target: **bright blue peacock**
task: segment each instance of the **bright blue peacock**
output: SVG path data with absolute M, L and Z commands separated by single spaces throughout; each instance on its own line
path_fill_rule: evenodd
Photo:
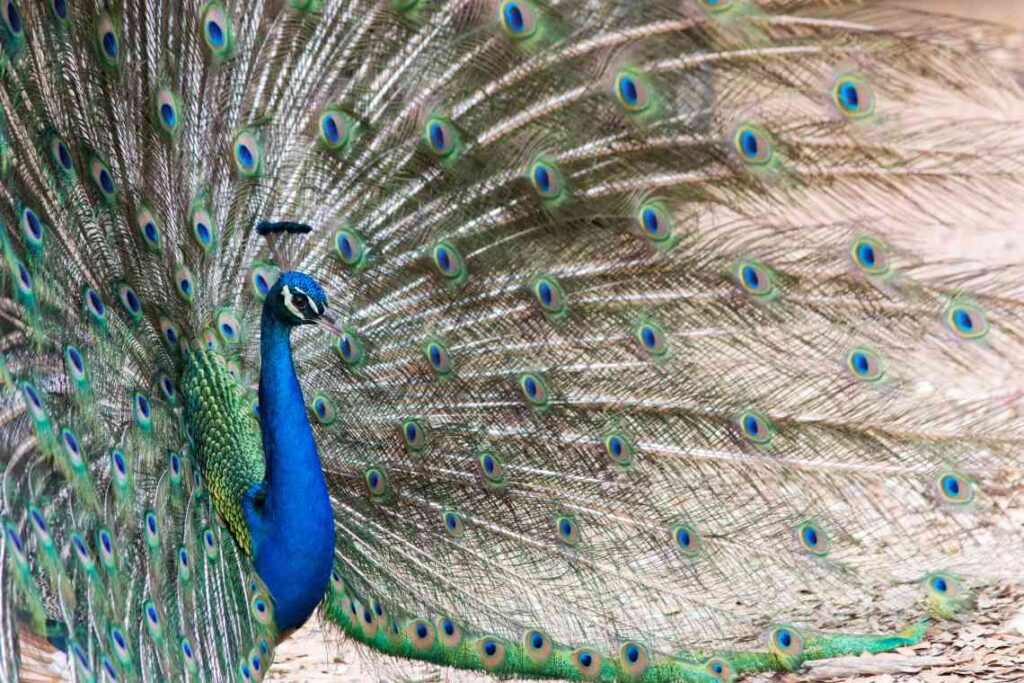
M 0 243 L 3 251 L 0 362 L 0 680 L 17 681 L 49 647 L 66 649 L 77 681 L 260 680 L 278 642 L 318 607 L 352 638 L 384 653 L 509 676 L 624 682 L 727 681 L 832 655 L 889 649 L 921 639 L 926 621 L 968 613 L 976 586 L 1024 575 L 1024 542 L 999 505 L 999 484 L 1024 471 L 1024 404 L 1000 375 L 1024 360 L 1024 297 L 1020 268 L 982 269 L 913 257 L 914 237 L 982 217 L 994 223 L 1024 200 L 1021 121 L 1007 114 L 1024 100 L 1012 77 L 990 59 L 998 33 L 840 0 L 0 0 Z

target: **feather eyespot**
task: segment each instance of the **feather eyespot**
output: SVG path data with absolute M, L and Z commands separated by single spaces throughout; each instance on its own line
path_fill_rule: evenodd
M 187 671 L 191 674 L 197 673 L 198 669 L 198 665 L 195 657 L 195 653 L 187 637 L 182 637 L 179 643 L 179 649 L 182 659 L 182 663 Z
M 48 419 L 45 406 L 40 395 L 34 385 L 29 382 L 23 382 L 20 386 L 25 401 L 36 422 L 41 423 Z
M 82 536 L 76 532 L 71 534 L 70 539 L 71 545 L 81 565 L 86 571 L 90 571 L 94 567 L 94 563 L 90 549 Z
M 179 546 L 177 553 L 177 562 L 179 579 L 187 582 L 190 578 L 191 573 L 190 562 L 187 548 L 183 546 Z
M 215 247 L 218 229 L 216 223 L 213 217 L 205 206 L 199 205 L 194 207 L 190 213 L 191 236 L 196 244 L 206 252 Z
M 406 629 L 406 634 L 409 639 L 411 645 L 419 652 L 423 652 L 431 649 L 434 645 L 436 638 L 436 632 L 432 623 L 422 619 L 416 619 L 409 623 Z
M 649 658 L 645 647 L 639 643 L 633 641 L 624 643 L 621 647 L 619 652 L 622 665 L 628 675 L 637 677 L 643 674 L 646 670 L 649 664 Z
M 104 565 L 111 570 L 116 570 L 116 560 L 113 537 L 110 531 L 105 528 L 101 528 L 97 533 L 97 546 L 99 549 L 99 553 Z
M 338 569 L 336 568 L 332 570 L 330 579 L 332 588 L 336 593 L 343 596 L 345 592 L 344 583 L 343 579 Z
M 601 671 L 601 656 L 597 651 L 589 648 L 582 648 L 573 652 L 570 657 L 572 663 L 579 674 L 585 678 L 593 678 L 599 675 Z
M 773 424 L 764 416 L 752 411 L 748 411 L 743 413 L 736 419 L 741 433 L 747 440 L 759 445 L 764 445 L 769 443 L 774 436 L 775 432 Z
M 537 22 L 536 13 L 531 4 L 522 0 L 505 0 L 500 7 L 500 18 L 502 26 L 508 35 L 517 40 L 525 39 L 535 34 L 537 29 Z
M 254 595 L 250 601 L 250 608 L 254 617 L 260 624 L 267 625 L 272 623 L 273 619 L 273 612 L 271 602 L 261 591 Z
M 637 214 L 637 222 L 644 237 L 653 242 L 663 242 L 672 236 L 672 222 L 669 212 L 659 202 L 649 202 L 642 204 Z
M 155 604 L 152 600 L 146 600 L 143 604 L 143 613 L 146 624 L 151 636 L 155 639 L 159 639 L 162 631 L 161 619 Z
M 154 98 L 154 118 L 163 132 L 172 136 L 178 132 L 180 122 L 178 98 L 170 88 L 165 86 L 159 89 Z
M 108 167 L 103 161 L 93 158 L 89 164 L 90 176 L 94 185 L 99 192 L 104 201 L 111 202 L 117 198 L 117 188 L 112 175 Z
M 11 522 L 5 522 L 5 529 L 8 540 L 14 549 L 19 564 L 24 565 L 26 558 L 24 543 L 21 537 L 14 526 Z
M 788 626 L 777 626 L 769 631 L 769 645 L 772 650 L 779 655 L 790 661 L 799 661 L 803 653 L 804 641 L 800 633 L 794 629 Z
M 875 105 L 874 94 L 869 84 L 863 78 L 856 76 L 841 76 L 835 83 L 832 90 L 832 100 L 841 113 L 851 118 L 858 118 L 867 116 L 873 113 Z
M 830 544 L 826 533 L 816 524 L 812 522 L 804 522 L 796 527 L 796 534 L 801 547 L 806 551 L 814 555 L 823 556 L 829 553 L 830 548 Z
M 478 463 L 481 474 L 485 482 L 495 487 L 502 487 L 506 484 L 503 465 L 500 459 L 493 453 L 489 451 L 485 451 L 478 456 Z
M 226 308 L 218 311 L 215 322 L 215 328 L 218 336 L 224 344 L 232 344 L 238 341 L 241 335 L 241 324 L 239 320 L 232 310 Z
M 647 81 L 647 77 L 641 73 L 632 69 L 622 69 L 616 73 L 614 80 L 614 91 L 619 104 L 629 113 L 639 113 L 649 109 L 651 102 L 650 87 Z
M 407 450 L 416 453 L 420 452 L 427 446 L 427 431 L 421 421 L 417 419 L 408 419 L 403 422 L 401 427 L 403 439 Z
M 258 300 L 263 301 L 279 277 L 280 272 L 274 265 L 261 262 L 257 262 L 252 265 L 249 279 L 251 290 Z
M 890 267 L 887 248 L 884 242 L 876 238 L 868 236 L 863 236 L 854 240 L 850 248 L 850 256 L 855 266 L 863 272 L 869 275 L 883 275 L 887 273 Z
M 205 553 L 208 559 L 213 560 L 217 559 L 219 552 L 217 541 L 211 529 L 205 529 L 202 534 L 202 540 Z
M 66 427 L 61 429 L 61 438 L 64 450 L 70 463 L 74 469 L 79 470 L 83 468 L 84 464 L 82 459 L 80 446 L 77 438 L 73 431 Z
M 432 340 L 424 348 L 424 354 L 427 361 L 432 370 L 438 375 L 443 377 L 451 374 L 452 370 L 452 364 L 450 354 L 446 345 L 442 342 L 438 340 Z
M 376 612 L 369 606 L 363 606 L 359 621 L 359 625 L 362 631 L 363 638 L 372 639 L 376 634 L 380 625 Z
M 42 247 L 44 230 L 43 225 L 37 213 L 24 205 L 20 210 L 19 223 L 20 227 L 27 244 L 34 249 L 38 250 Z
M 700 547 L 700 537 L 693 528 L 687 525 L 679 525 L 672 529 L 672 537 L 676 546 L 684 555 L 691 556 L 696 555 Z
M 123 487 L 127 485 L 128 474 L 126 460 L 123 452 L 117 448 L 110 451 L 111 471 L 114 480 L 119 486 Z
M 332 107 L 322 112 L 319 120 L 318 133 L 320 142 L 328 149 L 333 151 L 344 150 L 353 142 L 353 134 L 355 123 L 351 116 L 346 112 Z
M 861 381 L 871 382 L 879 380 L 883 377 L 885 370 L 881 357 L 875 352 L 868 349 L 858 348 L 850 351 L 846 357 L 846 366 L 854 378 Z
M 973 485 L 970 479 L 964 476 L 951 472 L 941 474 L 937 479 L 935 485 L 938 498 L 941 502 L 959 505 L 969 503 L 973 498 Z
M 165 400 L 172 405 L 176 404 L 176 389 L 173 381 L 170 376 L 162 372 L 159 375 L 157 383 Z
M 169 461 L 170 477 L 172 485 L 177 486 L 181 484 L 182 478 L 182 464 L 180 455 L 172 451 L 169 455 Z
M 550 639 L 544 632 L 537 629 L 531 629 L 526 631 L 523 637 L 523 648 L 529 658 L 536 662 L 544 662 L 550 658 L 553 650 L 552 643 Z
M 455 622 L 445 616 L 437 620 L 437 632 L 442 645 L 448 648 L 457 648 L 461 643 L 463 635 L 462 630 Z
M 201 27 L 202 35 L 207 46 L 213 55 L 218 58 L 223 59 L 230 57 L 233 51 L 234 41 L 233 24 L 230 16 L 219 2 L 210 2 L 204 9 L 201 19 Z
M 946 319 L 948 327 L 959 337 L 965 339 L 978 339 L 985 336 L 989 330 L 989 324 L 985 312 L 980 308 L 972 304 L 958 303 L 949 307 L 946 313 Z
M 535 297 L 544 312 L 553 316 L 559 316 L 565 312 L 565 299 L 563 291 L 557 280 L 552 276 L 542 276 L 535 281 L 532 286 L 532 290 Z
M 125 313 L 136 323 L 142 320 L 143 314 L 141 303 L 134 289 L 126 284 L 121 284 L 117 286 L 117 297 L 120 304 Z
M 612 433 L 605 436 L 603 442 L 606 455 L 610 458 L 613 463 L 624 467 L 631 464 L 633 456 L 633 446 L 631 440 L 623 434 L 617 433 Z
M 956 578 L 944 573 L 938 573 L 927 576 L 925 581 L 928 591 L 936 597 L 945 598 L 949 598 L 957 595 L 960 591 L 960 583 Z
M 179 340 L 178 332 L 176 326 L 168 319 L 164 317 L 159 317 L 159 325 L 161 329 L 161 334 L 166 344 L 172 348 L 178 344 Z
M 713 657 L 706 662 L 705 667 L 706 672 L 713 678 L 721 683 L 729 683 L 734 680 L 735 672 L 730 662 L 720 657 Z
M 379 468 L 370 468 L 365 471 L 364 478 L 368 491 L 374 499 L 382 498 L 387 492 L 387 485 L 384 473 Z
M 361 236 L 353 230 L 346 228 L 341 228 L 336 232 L 334 241 L 335 251 L 340 260 L 346 265 L 358 268 L 364 263 L 365 255 L 365 244 Z
M 358 335 L 351 331 L 347 330 L 343 330 L 342 334 L 338 337 L 334 343 L 334 348 L 335 352 L 345 365 L 352 367 L 359 365 L 363 359 L 365 354 L 362 342 Z
M 312 403 L 312 412 L 318 422 L 325 426 L 329 426 L 334 423 L 337 417 L 337 410 L 333 401 L 325 395 L 318 394 L 314 396 Z
M 52 543 L 52 539 L 49 533 L 47 524 L 42 511 L 37 507 L 32 504 L 29 508 L 29 517 L 34 533 L 42 545 L 49 547 Z
M 452 124 L 444 119 L 434 117 L 429 119 L 424 126 L 423 135 L 426 144 L 432 153 L 442 158 L 451 156 L 456 151 L 459 144 L 459 137 L 458 132 Z
M 144 518 L 144 532 L 147 543 L 152 550 L 159 546 L 159 531 L 157 517 L 154 511 L 148 511 Z
M 657 357 L 664 357 L 668 350 L 668 345 L 667 336 L 659 325 L 653 322 L 643 322 L 635 328 L 634 333 L 635 340 L 641 349 L 652 356 Z
M 144 393 L 136 392 L 133 397 L 133 411 L 136 424 L 139 428 L 148 431 L 152 426 L 152 408 L 148 397 Z
M 128 646 L 128 641 L 126 636 L 122 629 L 116 626 L 111 626 L 109 632 L 109 636 L 112 648 L 116 658 L 123 664 L 131 661 L 131 655 Z
M 744 291 L 759 299 L 764 299 L 775 293 L 774 277 L 769 269 L 761 264 L 753 261 L 744 260 L 737 263 L 734 269 L 734 277 Z
M 535 373 L 525 373 L 519 379 L 519 387 L 527 403 L 534 408 L 543 410 L 550 406 L 550 398 L 548 389 L 546 383 L 542 377 Z
M 574 546 L 578 544 L 580 539 L 580 534 L 578 524 L 568 516 L 563 516 L 556 519 L 555 525 L 558 539 L 563 543 L 570 546 Z
M 435 245 L 431 252 L 434 265 L 443 277 L 452 281 L 458 281 L 465 277 L 466 273 L 466 267 L 461 255 L 452 244 L 446 241 L 442 241 Z
M 244 177 L 252 177 L 257 175 L 261 172 L 263 164 L 263 153 L 262 146 L 254 133 L 247 130 L 239 133 L 235 136 L 232 146 L 233 156 L 237 170 Z
M 70 150 L 59 136 L 54 135 L 50 141 L 50 155 L 53 162 L 61 174 L 67 179 L 72 179 L 75 175 L 74 162 L 71 156 Z
M 90 681 L 94 680 L 93 670 L 89 655 L 79 644 L 72 639 L 69 642 L 69 652 L 73 657 L 78 673 L 83 680 Z
M 23 301 L 29 302 L 33 302 L 34 285 L 33 280 L 29 272 L 25 266 L 21 261 L 14 258 L 11 263 L 12 269 L 16 275 L 15 279 L 18 289 Z
M 453 510 L 443 510 L 441 516 L 446 532 L 452 537 L 457 539 L 463 536 L 465 529 L 464 517 L 459 513 Z
M 105 674 L 105 683 L 118 683 L 119 679 L 118 671 L 113 662 L 106 654 L 100 654 L 100 665 Z
M 487 636 L 478 640 L 475 647 L 476 654 L 485 669 L 491 670 L 501 666 L 504 662 L 506 653 L 506 649 L 504 643 L 496 637 Z
M 65 347 L 64 354 L 65 365 L 69 377 L 77 388 L 85 388 L 87 381 L 87 377 L 84 359 L 81 351 L 75 346 L 69 345 Z
M 173 276 L 176 287 L 176 291 L 180 298 L 186 302 L 191 303 L 195 295 L 196 287 L 195 280 L 189 268 L 183 264 L 180 264 L 175 268 Z
M 744 124 L 737 129 L 733 139 L 733 145 L 740 158 L 747 164 L 758 166 L 763 166 L 771 162 L 774 156 L 774 145 L 768 133 L 759 127 L 749 124 Z
M 87 314 L 92 318 L 94 322 L 100 325 L 105 324 L 107 311 L 106 306 L 97 292 L 93 288 L 85 287 L 83 290 L 83 305 Z
M 543 160 L 535 160 L 528 170 L 528 178 L 534 189 L 544 200 L 558 200 L 564 192 L 564 185 L 560 171 L 553 165 Z
M 102 64 L 109 68 L 115 68 L 121 65 L 123 58 L 120 41 L 120 32 L 109 14 L 102 14 L 97 18 L 95 29 L 96 46 Z
M 153 211 L 146 206 L 142 206 L 135 214 L 135 226 L 144 244 L 149 251 L 154 252 L 160 252 L 161 229 L 160 222 Z
M 24 28 L 21 14 L 17 3 L 13 0 L 5 0 L 2 14 L 7 31 L 11 37 L 16 39 L 22 37 Z

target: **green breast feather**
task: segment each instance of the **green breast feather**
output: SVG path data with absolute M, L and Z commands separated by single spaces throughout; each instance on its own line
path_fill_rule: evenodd
M 211 351 L 201 349 L 189 351 L 183 387 L 186 398 L 186 408 L 197 459 L 202 469 L 205 485 L 211 494 L 217 510 L 236 540 L 247 553 L 251 553 L 251 539 L 242 508 L 243 495 L 255 484 L 263 480 L 265 469 L 259 424 L 235 379 L 228 371 L 223 356 Z

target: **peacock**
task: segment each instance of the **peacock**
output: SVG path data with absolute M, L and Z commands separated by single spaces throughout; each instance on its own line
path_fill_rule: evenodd
M 1019 222 L 1024 199 L 1024 96 L 1001 30 L 868 2 L 812 0 L 0 0 L 0 680 L 39 680 L 62 650 L 73 681 L 260 681 L 278 645 L 316 612 L 380 658 L 383 679 L 410 660 L 513 678 L 637 683 L 738 681 L 756 672 L 793 671 L 809 660 L 912 646 L 933 626 L 977 615 L 979 588 L 1024 579 L 1024 534 L 1002 502 L 1024 472 L 1024 398 L 1011 379 L 1024 363 L 1024 267 L 929 253 L 923 243 L 959 228 L 981 241 Z

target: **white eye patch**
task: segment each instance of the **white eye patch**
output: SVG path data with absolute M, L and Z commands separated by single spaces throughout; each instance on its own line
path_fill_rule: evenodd
M 282 290 L 285 306 L 291 313 L 301 320 L 308 320 L 305 315 L 293 302 L 294 295 L 289 286 L 285 285 Z M 310 297 L 300 290 L 296 290 L 296 293 L 306 296 L 309 307 L 315 315 L 319 315 L 321 312 L 318 305 L 315 300 Z

